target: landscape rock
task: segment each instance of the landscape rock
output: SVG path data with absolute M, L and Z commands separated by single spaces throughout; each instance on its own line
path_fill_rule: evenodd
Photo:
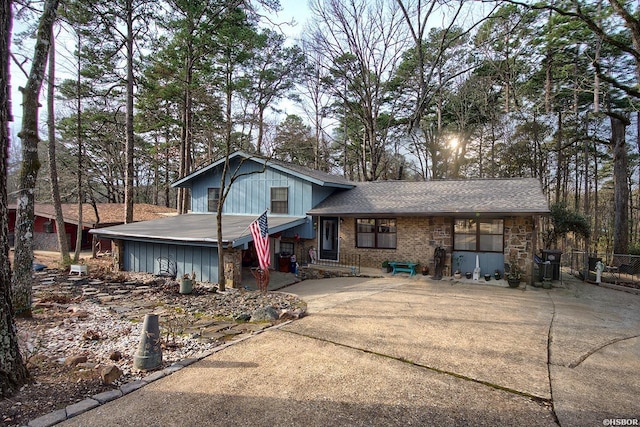
M 78 364 L 87 362 L 88 358 L 84 355 L 73 355 L 65 358 L 64 363 L 67 366 L 77 366 Z
M 33 367 L 38 366 L 50 359 L 46 355 L 39 353 L 38 353 L 29 357 L 28 362 L 28 367 Z
M 104 384 L 112 384 L 118 379 L 122 376 L 123 373 L 121 369 L 115 365 L 109 365 L 102 369 L 101 374 L 101 379 Z
M 91 370 L 96 368 L 98 365 L 98 363 L 94 362 L 84 362 L 82 363 L 78 363 L 76 366 L 79 368 Z
M 250 321 L 253 322 L 269 322 L 277 320 L 279 317 L 279 312 L 272 306 L 268 306 L 266 307 L 261 307 L 257 309 L 252 313 Z
M 181 364 L 201 359 L 220 347 L 262 330 L 277 322 L 280 311 L 300 307 L 303 302 L 294 295 L 276 292 L 263 292 L 228 288 L 224 293 L 216 293 L 215 285 L 197 282 L 188 298 L 179 295 L 179 284 L 168 278 L 153 278 L 149 273 L 113 273 L 108 270 L 94 269 L 91 277 L 80 280 L 69 280 L 66 274 L 58 272 L 37 276 L 34 282 L 34 303 L 40 308 L 34 315 L 35 320 L 17 320 L 25 338 L 21 345 L 25 355 L 31 354 L 30 366 L 36 364 L 34 372 L 60 369 L 71 355 L 85 355 L 92 363 L 76 361 L 84 370 L 82 375 L 77 375 L 78 364 L 66 368 L 74 371 L 72 384 L 82 383 L 84 388 L 91 383 L 93 400 L 104 402 L 122 394 L 139 386 L 141 380 L 146 382 L 182 369 Z M 160 313 L 160 324 L 163 343 L 162 370 L 150 373 L 133 369 L 133 359 L 126 351 L 138 348 L 144 315 L 150 312 Z M 79 402 L 91 394 L 80 395 L 79 388 L 70 393 L 68 401 L 62 395 L 50 400 L 70 405 Z M 267 320 L 256 323 L 248 323 L 253 312 L 260 307 L 269 307 Z M 39 419 L 40 425 L 51 425 L 51 416 Z M 30 413 L 34 420 L 35 412 L 22 410 L 17 413 Z M 44 406 L 45 401 L 34 401 L 34 405 Z M 114 386 L 119 388 L 102 393 L 105 389 Z M 0 419 L 0 425 L 8 420 L 8 416 Z M 202 333 L 212 336 L 203 339 Z
M 100 339 L 100 334 L 96 331 L 92 329 L 88 329 L 90 330 L 86 330 L 81 337 L 85 340 L 92 341 L 96 341 Z
M 242 313 L 238 315 L 233 318 L 237 321 L 246 322 L 250 320 L 251 318 L 251 314 L 247 313 Z
M 85 310 L 84 310 L 77 306 L 71 306 L 67 309 L 67 313 L 68 311 L 72 317 L 76 317 L 79 319 L 85 319 L 89 317 L 89 313 Z
M 304 316 L 304 310 L 298 309 L 290 310 L 292 309 L 284 309 L 280 311 L 279 320 L 293 320 L 298 319 Z

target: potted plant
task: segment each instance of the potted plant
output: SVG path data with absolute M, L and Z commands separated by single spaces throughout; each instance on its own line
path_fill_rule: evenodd
M 382 272 L 385 273 L 391 272 L 392 269 L 388 261 L 383 261 L 382 264 Z
M 494 277 L 496 280 L 500 280 L 502 276 L 501 277 L 501 273 L 497 268 L 494 273 Z
M 454 257 L 454 261 L 456 268 L 454 272 L 454 276 L 456 279 L 460 279 L 461 277 L 460 265 L 464 257 L 464 255 L 458 255 Z
M 488 273 L 487 272 L 484 276 L 484 277 L 486 281 L 490 281 L 492 275 Z
M 506 275 L 507 281 L 510 288 L 515 288 L 519 287 L 520 282 L 522 278 L 522 272 L 518 266 L 517 262 L 514 257 L 510 260 L 509 271 Z
M 466 279 L 471 279 L 472 277 L 472 272 L 466 272 L 465 275 Z

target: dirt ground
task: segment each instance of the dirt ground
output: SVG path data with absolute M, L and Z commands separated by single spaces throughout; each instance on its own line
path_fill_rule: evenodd
M 115 387 L 102 384 L 98 372 L 81 372 L 76 368 L 63 365 L 55 361 L 40 357 L 28 361 L 27 365 L 31 378 L 31 383 L 24 386 L 20 392 L 10 398 L 0 400 L 0 426 L 17 426 L 26 425 L 30 420 L 95 394 L 112 389 Z M 34 261 L 56 269 L 59 265 L 60 255 L 55 252 L 35 251 Z M 18 330 L 37 325 L 43 325 L 57 320 L 36 314 L 32 319 L 16 318 L 16 326 Z M 89 254 L 83 254 L 82 258 L 86 263 L 96 265 L 105 265 L 111 262 L 106 258 L 92 260 Z M 10 259 L 13 263 L 13 251 L 10 251 Z

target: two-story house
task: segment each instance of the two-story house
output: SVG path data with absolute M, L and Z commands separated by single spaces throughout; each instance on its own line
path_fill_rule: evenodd
M 436 248 L 445 248 L 448 271 L 472 271 L 478 261 L 484 274 L 504 269 L 505 263 L 515 260 L 530 281 L 540 217 L 549 213 L 548 204 L 538 180 L 531 178 L 410 182 L 401 181 L 351 182 L 341 177 L 278 161 L 236 152 L 230 156 L 229 175 L 235 177 L 223 206 L 222 227 L 225 262 L 231 264 L 234 282 L 239 282 L 242 262 L 252 263 L 252 240 L 249 225 L 267 209 L 273 268 L 278 268 L 278 253 L 301 254 L 306 258 L 306 248 L 314 248 L 314 255 L 320 260 L 338 260 L 346 255 L 356 255 L 364 267 L 380 267 L 383 261 L 406 261 L 428 266 L 432 264 Z M 222 190 L 221 177 L 225 160 L 221 159 L 175 182 L 174 187 L 191 188 L 191 211 L 187 214 L 155 220 L 104 228 L 92 231 L 100 237 L 114 239 L 116 259 L 123 270 L 181 275 L 195 273 L 198 280 L 216 283 L 222 270 L 218 264 L 216 207 Z M 309 259 L 298 259 L 302 264 Z
M 293 242 L 281 242 L 281 236 L 286 235 L 299 242 L 314 239 L 316 235 L 316 227 L 307 212 L 337 190 L 351 189 L 356 185 L 341 177 L 236 151 L 230 157 L 229 173 L 225 183 L 226 188 L 233 176 L 233 181 L 223 206 L 222 227 L 222 240 L 226 251 L 224 259 L 234 263 L 234 281 L 238 283 L 242 260 L 251 256 L 252 242 L 249 225 L 267 209 L 269 232 L 271 238 L 272 265 L 277 265 L 276 254 L 285 253 L 293 254 Z M 223 188 L 221 180 L 225 159 L 221 159 L 173 183 L 173 187 L 182 187 L 191 189 L 191 212 L 180 216 L 93 230 L 102 238 L 114 239 L 114 254 L 121 269 L 128 271 L 163 273 L 180 276 L 195 273 L 198 280 L 216 283 L 222 270 L 218 264 L 216 209 Z M 334 224 L 333 237 L 337 240 L 337 224 Z

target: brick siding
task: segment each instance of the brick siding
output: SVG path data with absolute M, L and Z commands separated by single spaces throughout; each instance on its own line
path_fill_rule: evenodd
M 361 258 L 361 266 L 366 267 L 381 267 L 384 261 L 402 261 L 419 263 L 421 268 L 426 265 L 433 271 L 433 257 L 435 248 L 442 246 L 447 250 L 447 259 L 444 265 L 450 265 L 450 260 L 452 245 L 452 229 L 451 222 L 448 218 L 440 217 L 397 217 L 397 249 L 383 249 L 355 248 L 356 234 L 355 218 L 345 218 L 340 227 L 341 253 L 359 254 Z
M 340 224 L 340 254 L 359 254 L 361 258 L 361 266 L 366 267 L 381 268 L 383 261 L 402 261 L 419 263 L 421 268 L 426 265 L 433 274 L 433 263 L 434 250 L 439 246 L 445 248 L 447 255 L 445 262 L 445 274 L 451 274 L 451 254 L 453 247 L 453 235 L 451 217 L 396 217 L 397 225 L 397 249 L 383 249 L 355 248 L 356 234 L 355 218 L 346 218 Z M 529 282 L 532 272 L 532 260 L 534 248 L 533 242 L 534 236 L 534 221 L 532 217 L 506 217 L 504 221 L 504 254 L 505 262 L 509 262 L 512 257 L 517 260 L 519 268 L 525 273 L 524 280 Z

